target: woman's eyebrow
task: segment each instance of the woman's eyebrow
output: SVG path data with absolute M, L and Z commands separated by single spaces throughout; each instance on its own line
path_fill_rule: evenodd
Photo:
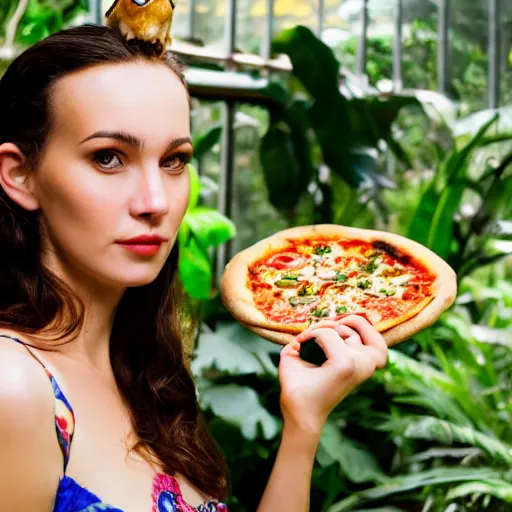
M 107 138 L 120 140 L 120 141 L 141 151 L 144 147 L 144 142 L 136 137 L 132 135 L 125 132 L 119 131 L 97 131 L 80 142 L 79 145 L 83 143 L 92 139 L 99 138 Z
M 80 142 L 82 144 L 87 141 L 96 138 L 105 138 L 116 139 L 142 152 L 145 142 L 135 136 L 121 131 L 97 131 Z M 188 143 L 192 145 L 192 141 L 190 137 L 183 137 L 172 140 L 165 151 L 169 152 L 182 145 Z
M 190 137 L 184 137 L 182 138 L 178 138 L 173 140 L 168 146 L 166 152 L 170 152 L 178 147 L 187 143 L 191 145 L 192 146 L 193 145 L 192 140 Z

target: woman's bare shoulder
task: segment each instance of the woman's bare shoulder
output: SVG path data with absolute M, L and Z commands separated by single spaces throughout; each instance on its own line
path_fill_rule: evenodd
M 40 421 L 50 415 L 54 408 L 54 397 L 52 387 L 48 377 L 40 363 L 34 359 L 24 346 L 9 339 L 0 336 L 0 428 L 4 429 L 6 421 L 18 418 L 17 424 L 19 428 L 25 428 L 31 423 Z M 14 333 L 0 330 L 0 335 L 18 336 Z
M 7 512 L 23 510 L 51 511 L 63 465 L 63 461 L 55 432 L 54 401 L 52 386 L 43 368 L 22 345 L 0 336 L 0 461 L 0 495 L 2 499 L 1 509 Z M 0 330 L 0 334 L 13 334 Z

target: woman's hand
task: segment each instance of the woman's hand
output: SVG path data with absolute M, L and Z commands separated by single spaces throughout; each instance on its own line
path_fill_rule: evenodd
M 348 315 L 339 320 L 324 320 L 312 326 L 297 336 L 295 341 L 285 346 L 281 352 L 281 360 L 279 366 L 279 374 L 281 389 L 281 407 L 285 424 L 291 425 L 305 431 L 319 435 L 330 412 L 359 385 L 373 375 L 375 369 L 384 367 L 387 361 L 387 345 L 381 334 L 363 317 L 356 315 Z M 300 343 L 315 338 L 328 360 L 320 367 L 306 362 L 299 357 Z

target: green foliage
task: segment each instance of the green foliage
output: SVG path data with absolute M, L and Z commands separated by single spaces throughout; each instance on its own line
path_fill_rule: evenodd
M 458 30 L 465 10 L 458 10 L 454 5 L 456 27 L 450 32 L 449 61 L 449 93 L 452 98 L 461 102 L 461 106 L 465 112 L 473 112 L 485 107 L 487 99 L 489 58 L 487 48 L 487 38 L 476 34 L 474 27 L 470 32 Z M 403 83 L 406 88 L 437 90 L 437 52 L 438 38 L 437 27 L 434 19 L 412 20 L 408 33 L 403 37 L 402 64 Z M 393 36 L 379 36 L 368 39 L 366 71 L 371 85 L 376 86 L 380 80 L 392 77 L 393 47 Z M 339 60 L 348 68 L 354 69 L 358 46 L 358 37 L 353 37 L 332 49 Z M 511 101 L 512 74 L 503 67 L 501 88 L 504 104 Z M 507 32 L 510 25 L 503 20 L 503 31 Z M 482 11 L 482 16 L 488 15 Z
M 87 13 L 88 5 L 87 0 L 28 0 L 28 4 L 17 29 L 15 42 L 23 46 L 29 46 L 39 41 L 45 37 L 62 29 L 75 20 L 78 15 Z M 5 25 L 15 11 L 18 1 L 16 0 L 4 0 L 0 8 L 0 35 L 5 36 Z
M 508 391 L 512 382 L 512 353 L 510 343 L 495 343 L 500 339 L 509 339 L 512 331 L 509 309 L 512 304 L 512 286 L 491 276 L 488 287 L 473 279 L 464 280 L 457 306 L 443 316 L 439 323 L 423 332 L 406 345 L 390 350 L 388 365 L 349 397 L 334 411 L 324 429 L 315 464 L 311 510 L 347 511 L 360 510 L 393 510 L 412 502 L 429 504 L 429 511 L 442 512 L 451 504 L 469 511 L 507 511 L 512 483 L 512 406 Z M 233 472 L 243 466 L 244 474 L 235 475 L 232 500 L 237 511 L 255 510 L 259 497 L 249 492 L 251 485 L 263 486 L 270 473 L 269 452 L 274 453 L 279 431 L 270 427 L 277 424 L 261 411 L 263 407 L 277 422 L 279 393 L 275 369 L 278 348 L 254 335 L 235 323 L 222 323 L 214 333 L 208 332 L 201 335 L 193 369 L 202 389 L 221 389 L 205 402 L 211 425 L 227 454 Z M 221 433 L 235 425 L 253 452 L 232 454 L 233 434 Z M 249 400 L 253 411 L 235 407 L 236 396 Z M 407 355 L 406 348 L 415 350 L 416 355 Z M 260 393 L 256 403 L 256 396 L 245 387 Z M 224 422 L 225 427 L 218 424 L 218 415 Z
M 193 166 L 189 164 L 190 186 L 190 197 L 189 204 L 178 233 L 178 241 L 180 249 L 179 268 L 180 276 L 185 290 L 193 299 L 209 299 L 212 295 L 212 266 L 209 252 L 210 248 L 218 246 L 233 237 L 236 233 L 236 228 L 232 222 L 213 208 L 204 207 L 199 205 L 200 183 L 198 174 Z
M 403 159 L 408 157 L 393 136 L 391 128 L 401 109 L 406 106 L 421 106 L 414 97 L 395 96 L 391 97 L 371 96 L 360 98 L 347 98 L 339 91 L 339 73 L 340 65 L 329 48 L 304 27 L 299 26 L 281 32 L 273 41 L 273 48 L 276 52 L 288 54 L 293 66 L 292 82 L 297 89 L 281 107 L 274 108 L 271 112 L 271 121 L 260 147 L 260 156 L 265 175 L 270 202 L 294 221 L 294 215 L 312 179 L 322 196 L 318 203 L 314 222 L 333 222 L 336 217 L 331 187 L 327 186 L 321 176 L 321 167 L 328 169 L 347 184 L 353 194 L 364 187 L 394 187 L 393 182 L 381 174 L 378 164 L 379 149 L 384 142 Z M 283 194 L 285 186 L 289 193 Z
M 316 210 L 302 213 L 304 224 L 327 219 L 351 225 L 366 216 L 368 227 L 390 228 L 389 219 L 398 219 L 393 230 L 419 240 L 445 258 L 459 273 L 459 297 L 456 305 L 436 324 L 390 352 L 388 365 L 342 403 L 327 422 L 315 462 L 310 510 L 326 512 L 364 510 L 485 511 L 507 511 L 510 503 L 512 444 L 512 405 L 506 393 L 512 383 L 511 321 L 512 289 L 497 265 L 482 268 L 485 263 L 495 262 L 511 249 L 510 200 L 512 194 L 508 152 L 499 159 L 481 156 L 490 148 L 505 147 L 511 136 L 498 130 L 502 121 L 492 117 L 476 126 L 470 134 L 456 135 L 437 118 L 425 116 L 415 99 L 391 96 L 385 99 L 375 96 L 353 99 L 343 97 L 333 83 L 338 67 L 330 52 L 300 26 L 280 34 L 275 47 L 289 54 L 294 66 L 286 108 L 272 111 L 269 126 L 259 149 L 270 200 L 293 223 L 302 198 L 316 194 L 298 178 L 305 175 L 324 195 Z M 268 369 L 269 359 L 278 364 L 277 355 L 269 354 L 264 368 L 244 351 L 227 347 L 236 337 L 248 349 L 243 332 L 223 324 L 214 334 L 200 335 L 197 357 L 202 361 L 200 376 L 213 388 L 231 383 L 250 387 L 260 395 L 256 410 L 263 406 L 273 417 L 278 418 L 279 389 L 276 377 Z M 265 436 L 258 411 L 260 433 L 254 437 L 254 427 L 237 430 L 253 454 L 234 452 L 233 420 L 225 417 L 221 426 L 211 408 L 207 410 L 212 430 L 225 450 L 234 476 L 232 506 L 243 512 L 255 509 L 260 495 L 253 488 L 264 489 L 279 438 Z M 397 160 L 392 177 L 374 155 L 372 165 L 356 165 L 349 155 L 363 146 L 383 154 L 382 142 Z M 366 179 L 395 180 L 398 185 L 365 204 L 360 199 L 365 187 L 356 180 L 364 174 Z M 351 178 L 333 166 L 326 182 L 320 176 L 331 144 L 342 155 Z M 405 140 L 414 129 L 419 146 L 432 139 L 433 143 L 421 156 L 393 143 L 398 134 Z M 401 111 L 412 108 L 421 113 L 422 124 L 417 124 L 418 115 L 400 124 L 410 131 L 399 133 L 396 122 Z M 306 73 L 309 65 L 322 67 L 325 87 Z M 430 129 L 436 129 L 439 139 L 430 136 Z M 326 105 L 322 100 L 328 97 L 333 116 Z M 208 345 L 214 338 L 218 351 Z M 432 165 L 433 173 L 419 166 Z M 297 109 L 292 116 L 287 109 Z
M 506 205 L 510 196 L 511 184 L 511 176 L 504 173 L 512 162 L 512 154 L 508 155 L 498 164 L 487 162 L 485 171 L 475 179 L 469 176 L 469 164 L 476 150 L 487 143 L 486 134 L 498 119 L 497 115 L 482 126 L 474 136 L 460 149 L 454 148 L 437 166 L 434 177 L 425 192 L 418 198 L 418 206 L 408 230 L 408 236 L 425 245 L 449 262 L 461 278 L 477 268 L 495 262 L 512 252 L 506 244 L 501 250 L 493 250 L 492 240 L 504 235 L 497 226 L 501 226 L 502 216 L 507 213 Z M 470 190 L 480 196 L 480 206 L 471 217 L 458 218 L 465 194 Z M 499 138 L 506 141 L 511 139 L 510 135 L 504 135 Z M 491 138 L 493 142 L 499 139 Z

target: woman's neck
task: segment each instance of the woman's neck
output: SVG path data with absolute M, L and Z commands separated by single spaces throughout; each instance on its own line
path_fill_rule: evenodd
M 117 307 L 125 291 L 125 288 L 116 288 L 103 283 L 96 282 L 88 277 L 72 271 L 56 262 L 50 262 L 50 269 L 70 287 L 83 304 L 84 310 L 83 324 L 77 335 L 73 338 L 71 343 L 60 345 L 59 352 L 64 356 L 96 369 L 104 375 L 108 375 L 112 372 L 109 354 L 110 336 Z

